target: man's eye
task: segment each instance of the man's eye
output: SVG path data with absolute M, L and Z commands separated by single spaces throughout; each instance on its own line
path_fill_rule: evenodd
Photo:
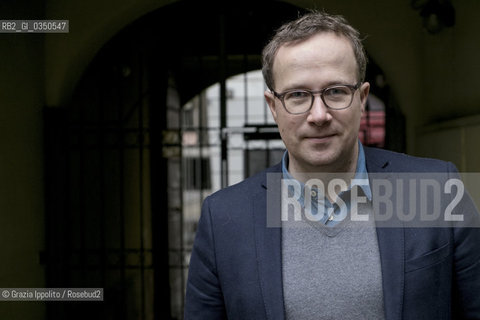
M 348 95 L 350 94 L 349 90 L 345 87 L 333 87 L 335 88 L 330 88 L 324 92 L 324 95 L 327 96 L 339 96 Z
M 294 92 L 289 92 L 286 96 L 287 99 L 298 99 L 307 98 L 311 95 L 308 92 L 304 91 L 292 91 Z

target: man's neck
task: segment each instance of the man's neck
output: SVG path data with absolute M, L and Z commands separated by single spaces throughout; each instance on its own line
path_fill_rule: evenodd
M 328 184 L 333 179 L 342 179 L 345 181 L 350 181 L 355 175 L 357 168 L 358 152 L 359 154 L 358 146 L 357 144 L 351 157 L 347 157 L 349 160 L 343 163 L 321 166 L 311 166 L 305 165 L 299 166 L 295 160 L 291 158 L 289 159 L 288 170 L 291 176 L 300 182 L 305 183 L 311 179 L 320 179 L 324 184 Z

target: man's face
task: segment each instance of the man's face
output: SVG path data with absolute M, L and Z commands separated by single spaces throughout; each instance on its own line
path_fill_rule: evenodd
M 314 103 L 311 109 L 306 113 L 298 115 L 289 114 L 283 106 L 280 100 L 269 91 L 265 91 L 265 97 L 289 154 L 289 168 L 290 173 L 313 172 L 351 172 L 355 170 L 358 151 L 357 139 L 360 121 L 365 105 L 369 89 L 369 83 L 363 83 L 361 87 L 355 92 L 351 106 L 342 110 L 334 110 L 328 109 L 318 95 L 315 96 Z M 356 85 L 357 81 L 357 65 L 352 47 L 348 39 L 330 32 L 318 34 L 302 42 L 293 44 L 283 45 L 278 51 L 273 64 L 273 74 L 276 92 L 280 93 L 292 89 L 302 89 L 317 91 L 331 85 L 340 84 Z

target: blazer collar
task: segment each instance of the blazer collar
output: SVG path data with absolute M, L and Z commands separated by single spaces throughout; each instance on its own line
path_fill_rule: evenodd
M 387 320 L 394 320 L 402 318 L 404 287 L 404 227 L 399 227 L 395 228 L 386 226 L 382 227 L 377 224 L 377 236 L 379 248 L 381 264 L 383 288 L 385 315 Z M 368 173 L 386 173 L 382 178 L 390 179 L 395 177 L 394 153 L 378 149 L 370 148 L 365 148 L 366 164 Z M 393 197 L 395 196 L 395 192 L 393 192 Z M 375 199 L 375 193 L 372 198 Z M 395 199 L 391 200 L 395 203 Z
M 282 273 L 281 230 L 281 226 L 272 226 L 266 221 L 269 219 L 280 219 L 280 210 L 281 206 L 280 199 L 280 194 L 281 165 L 277 165 L 264 172 L 265 176 L 262 185 L 263 185 L 262 192 L 256 194 L 253 203 L 253 210 L 255 225 L 254 229 L 256 246 L 257 260 L 257 264 L 261 289 L 265 305 L 266 313 L 266 319 L 277 320 L 284 320 L 284 303 Z
M 390 166 L 392 160 L 390 157 L 391 153 L 379 149 L 367 147 L 364 146 L 365 160 L 366 162 L 367 172 L 371 173 L 382 172 L 389 172 Z

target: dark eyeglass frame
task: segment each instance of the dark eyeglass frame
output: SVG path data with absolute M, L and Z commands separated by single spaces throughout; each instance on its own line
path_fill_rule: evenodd
M 281 93 L 278 93 L 273 90 L 272 91 L 275 97 L 276 97 L 281 101 L 284 108 L 287 112 L 291 114 L 296 115 L 304 114 L 310 111 L 313 106 L 315 95 L 320 94 L 320 97 L 327 108 L 333 110 L 341 110 L 349 108 L 351 106 L 355 92 L 362 84 L 362 82 L 358 82 L 358 83 L 354 85 L 344 84 L 338 84 L 326 87 L 318 91 L 312 91 L 304 89 L 294 89 L 285 91 Z M 285 104 L 284 99 L 285 95 L 292 92 L 305 92 L 311 94 L 311 104 L 309 108 L 305 111 L 301 112 L 292 112 L 288 110 Z M 351 99 L 347 106 L 340 108 L 333 108 L 328 105 L 324 98 L 324 92 L 328 90 L 334 89 L 336 88 L 348 88 L 351 92 Z

